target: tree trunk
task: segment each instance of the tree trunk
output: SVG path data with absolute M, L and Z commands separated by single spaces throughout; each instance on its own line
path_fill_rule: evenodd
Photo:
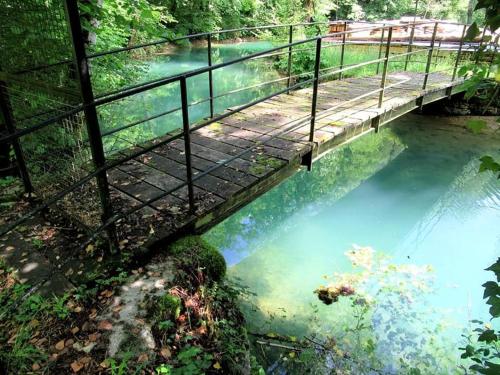
M 472 22 L 473 13 L 476 2 L 476 0 L 470 0 L 468 1 L 467 14 L 467 18 L 466 22 L 467 24 L 471 24 Z

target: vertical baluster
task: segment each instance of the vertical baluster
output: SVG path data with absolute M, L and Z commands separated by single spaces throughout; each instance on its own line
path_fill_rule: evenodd
M 384 58 L 384 62 L 381 80 L 380 90 L 379 97 L 378 108 L 381 108 L 382 106 L 385 93 L 385 89 L 387 77 L 387 73 L 388 69 L 391 44 L 393 29 L 391 26 L 388 30 L 388 33 L 386 46 Z
M 467 25 L 463 25 L 463 30 L 460 41 L 454 66 L 452 77 L 451 81 L 453 82 L 455 80 L 458 68 L 460 61 L 461 56 L 464 42 L 465 34 L 466 36 Z
M 436 22 L 433 31 L 430 48 L 429 48 L 427 61 L 424 79 L 423 84 L 423 90 L 425 90 L 427 86 L 432 60 L 434 49 L 435 42 L 437 31 L 438 26 L 438 22 Z
M 438 43 L 438 45 L 436 49 L 435 58 L 434 56 L 435 61 L 434 66 L 436 66 L 436 68 L 439 64 L 439 55 L 441 48 L 442 43 L 442 39 L 440 39 Z
M 382 30 L 380 42 L 379 47 L 378 59 L 381 60 L 383 48 L 383 43 L 385 35 L 385 24 L 386 23 L 382 24 Z M 380 61 L 377 64 L 376 75 L 380 74 L 379 73 L 380 65 Z
M 342 71 L 344 64 L 344 59 L 346 42 L 347 30 L 347 22 L 344 22 L 344 28 L 343 26 L 344 31 L 342 37 L 342 43 L 340 61 L 340 67 L 339 80 L 342 80 L 343 76 L 343 72 Z
M 310 131 L 309 140 L 310 142 L 314 142 L 315 124 L 317 104 L 318 91 L 319 81 L 319 77 L 321 54 L 321 50 L 322 38 L 318 38 L 316 41 L 316 52 L 314 72 L 313 85 L 313 91 L 311 113 Z
M 415 30 L 416 25 L 413 23 L 410 35 L 410 38 L 408 46 L 407 53 L 411 53 L 413 50 L 413 46 Z M 404 71 L 407 71 L 409 62 L 410 62 L 411 55 L 407 55 L 405 61 Z
M 190 212 L 195 213 L 194 191 L 193 184 L 192 162 L 191 153 L 190 130 L 189 111 L 188 104 L 187 87 L 186 78 L 184 75 L 180 80 L 181 103 L 182 111 L 183 130 L 184 146 L 185 155 L 186 163 L 186 171 L 188 192 L 189 208 Z
M 289 46 L 288 51 L 288 60 L 287 75 L 288 73 L 287 87 L 290 88 L 291 86 L 291 78 L 292 58 L 292 46 Z M 289 25 L 289 43 L 290 45 L 293 41 L 293 25 Z M 287 91 L 288 95 L 291 91 Z
M 214 118 L 214 98 L 213 77 L 213 72 L 211 69 L 208 73 L 209 79 L 209 85 L 210 107 L 210 118 Z M 208 66 L 211 67 L 212 65 L 212 35 L 210 32 L 207 36 L 207 40 Z
M 65 0 L 65 7 L 69 30 L 72 39 L 74 60 L 83 103 L 89 141 L 93 162 L 96 169 L 103 167 L 106 163 L 105 154 L 96 106 L 94 103 L 94 97 L 90 74 L 88 59 L 86 53 L 83 34 L 77 0 Z M 110 190 L 106 170 L 96 176 L 102 211 L 102 221 L 105 222 L 113 216 L 112 202 L 110 196 Z M 111 252 L 115 252 L 118 247 L 117 242 L 116 230 L 114 225 L 109 225 L 107 231 Z

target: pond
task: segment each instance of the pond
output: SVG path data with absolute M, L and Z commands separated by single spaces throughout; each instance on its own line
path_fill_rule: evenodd
M 250 331 L 270 336 L 306 337 L 334 344 L 337 357 L 324 359 L 326 367 L 348 371 L 343 373 L 400 373 L 417 367 L 422 373 L 445 374 L 456 372 L 460 354 L 458 348 L 465 341 L 460 335 L 474 328 L 471 319 L 488 320 L 487 307 L 482 299 L 482 283 L 495 277 L 485 270 L 500 254 L 500 184 L 491 172 L 478 174 L 479 157 L 486 154 L 499 156 L 498 136 L 477 136 L 462 127 L 445 124 L 438 118 L 408 115 L 375 134 L 369 134 L 330 153 L 314 164 L 312 172 L 300 171 L 205 234 L 205 238 L 223 252 L 229 266 L 229 277 L 248 287 L 251 293 L 241 302 Z M 261 361 L 267 364 L 270 373 L 301 373 L 305 369 L 284 368 L 286 351 L 266 347 L 255 351 Z M 348 289 L 344 296 L 329 305 L 322 303 L 314 292 L 321 285 Z
M 129 147 L 131 143 L 138 143 L 150 140 L 182 127 L 181 112 L 173 110 L 181 107 L 180 89 L 178 83 L 173 83 L 100 107 L 99 111 L 103 133 L 130 124 L 171 111 L 175 112 L 151 120 L 106 137 L 105 142 L 108 151 Z M 285 81 L 274 84 L 258 86 L 262 83 L 279 79 L 281 75 L 272 67 L 272 63 L 268 58 L 231 65 L 214 71 L 213 75 L 214 89 L 214 113 L 221 113 L 228 108 L 245 104 L 276 91 L 284 85 Z M 134 83 L 145 82 L 178 74 L 207 66 L 207 48 L 176 48 L 167 55 L 160 56 L 141 65 L 141 70 L 134 79 Z M 190 122 L 193 123 L 209 116 L 210 112 L 209 102 L 205 100 L 209 97 L 208 73 L 188 78 L 187 83 Z M 240 57 L 271 48 L 273 43 L 260 41 L 235 44 L 223 44 L 215 46 L 212 52 L 213 64 L 229 61 Z M 246 87 L 254 87 L 247 90 L 241 90 Z M 97 68 L 96 76 L 100 74 Z

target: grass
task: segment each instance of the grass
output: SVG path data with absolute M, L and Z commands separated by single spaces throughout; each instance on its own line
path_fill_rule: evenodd
M 373 60 L 379 59 L 379 46 L 375 45 L 346 45 L 344 52 L 343 68 Z M 292 75 L 301 75 L 300 79 L 307 79 L 311 77 L 314 69 L 315 55 L 315 50 L 300 50 L 297 47 L 298 51 L 293 54 L 291 71 Z M 341 63 L 342 49 L 340 45 L 330 46 L 326 43 L 321 51 L 321 65 L 320 67 L 323 75 L 331 73 L 324 78 L 329 79 L 335 79 L 339 74 L 330 74 L 336 71 L 335 67 L 339 68 Z M 445 69 L 451 74 L 457 54 L 443 51 L 440 51 L 436 48 L 433 55 L 431 71 L 441 71 Z M 367 65 L 342 72 L 345 78 L 351 77 L 372 76 L 377 74 L 377 66 L 380 75 L 384 66 L 382 62 Z M 424 72 L 426 67 L 428 52 L 423 51 L 410 56 L 407 68 L 407 71 L 414 72 Z M 406 56 L 391 58 L 388 68 L 389 72 L 401 71 L 405 70 L 405 64 Z M 288 55 L 282 55 L 274 65 L 283 73 L 287 71 Z M 406 47 L 397 47 L 391 47 L 391 55 L 406 53 L 407 51 Z M 380 55 L 383 58 L 385 51 L 383 47 Z M 332 68 L 331 70 L 324 70 Z

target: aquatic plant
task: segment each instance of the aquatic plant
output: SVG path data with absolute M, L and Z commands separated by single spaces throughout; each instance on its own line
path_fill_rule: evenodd
M 432 292 L 434 275 L 431 266 L 393 263 L 389 257 L 368 247 L 355 246 L 344 254 L 350 261 L 352 268 L 350 272 L 336 273 L 326 279 L 330 282 L 314 291 L 320 300 L 328 306 L 333 319 L 323 313 L 319 315 L 320 307 L 314 306 L 312 317 L 305 323 L 309 325 L 302 338 L 271 332 L 256 340 L 257 345 L 264 347 L 260 362 L 269 364 L 270 373 L 286 372 L 292 374 L 300 374 L 307 370 L 320 374 L 326 373 L 361 374 L 382 373 L 386 374 L 401 373 L 421 374 L 426 373 L 453 373 L 457 371 L 452 354 L 448 349 L 454 345 L 448 345 L 444 331 L 447 327 L 439 320 L 440 316 L 426 308 L 422 297 Z M 291 317 L 284 311 L 282 320 L 301 319 L 297 316 Z

